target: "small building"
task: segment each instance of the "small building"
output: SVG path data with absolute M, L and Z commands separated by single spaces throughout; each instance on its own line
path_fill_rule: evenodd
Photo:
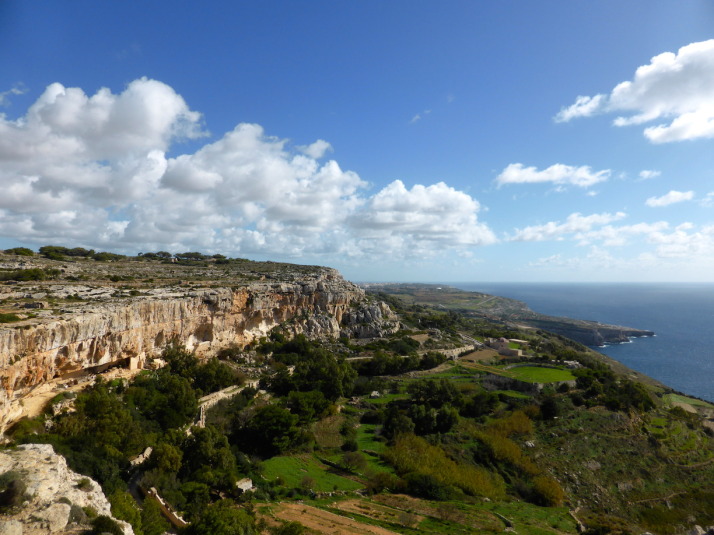
M 486 344 L 490 347 L 496 350 L 500 355 L 512 357 L 520 357 L 524 356 L 522 349 L 515 349 L 510 347 L 511 342 L 515 342 L 515 340 L 510 340 L 502 337 L 497 339 L 490 338 L 486 340 Z

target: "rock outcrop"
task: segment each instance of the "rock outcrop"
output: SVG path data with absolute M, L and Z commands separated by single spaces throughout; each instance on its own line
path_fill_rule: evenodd
M 362 289 L 344 280 L 337 271 L 327 268 L 318 268 L 310 272 L 280 279 L 254 281 L 235 287 L 186 288 L 182 286 L 152 288 L 138 295 L 117 295 L 111 288 L 74 285 L 46 285 L 41 294 L 71 296 L 79 302 L 48 317 L 38 316 L 33 322 L 0 330 L 0 431 L 17 416 L 21 399 L 34 388 L 52 380 L 83 372 L 97 372 L 119 364 L 139 370 L 150 359 L 158 355 L 169 341 L 176 340 L 200 356 L 209 356 L 232 344 L 243 346 L 265 335 L 276 326 L 281 326 L 290 334 L 304 333 L 312 337 L 339 336 L 374 337 L 398 330 L 398 320 L 386 304 L 368 302 Z M 38 297 L 30 292 L 26 298 Z
M 0 451 L 0 474 L 14 472 L 23 485 L 25 497 L 23 503 L 0 518 L 0 533 L 14 533 L 25 535 L 77 533 L 78 523 L 87 523 L 83 508 L 90 508 L 99 515 L 111 516 L 110 505 L 98 483 L 69 469 L 64 457 L 55 453 L 51 445 L 41 444 L 19 445 L 16 449 Z M 115 519 L 122 528 L 125 535 L 134 535 L 133 528 L 127 523 Z

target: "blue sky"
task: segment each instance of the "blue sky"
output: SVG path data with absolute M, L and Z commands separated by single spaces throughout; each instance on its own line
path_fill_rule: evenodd
M 203 2 L 28 2 L 1 0 L 0 5 L 0 211 L 0 248 L 54 244 L 123 252 L 190 251 L 334 266 L 356 281 L 714 281 L 714 4 L 708 1 L 668 2 L 655 0 L 518 2 L 334 1 Z

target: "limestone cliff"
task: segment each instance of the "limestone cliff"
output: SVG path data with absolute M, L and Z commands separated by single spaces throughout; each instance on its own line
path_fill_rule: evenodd
M 40 314 L 29 321 L 0 330 L 0 430 L 17 416 L 22 397 L 39 385 L 51 380 L 83 372 L 95 372 L 120 363 L 140 369 L 146 360 L 159 354 L 168 341 L 175 339 L 200 356 L 209 356 L 232 343 L 242 347 L 280 325 L 290 334 L 304 333 L 310 336 L 338 336 L 373 337 L 399 329 L 396 317 L 385 304 L 369 302 L 360 288 L 344 280 L 337 271 L 325 267 L 295 276 L 258 280 L 231 287 L 185 288 L 181 286 L 153 287 L 141 292 L 120 293 L 113 288 L 89 285 L 49 284 L 18 295 L 38 298 L 64 298 L 63 306 L 44 316 Z M 18 294 L 18 287 L 11 290 Z
M 98 483 L 69 469 L 64 457 L 55 453 L 51 445 L 43 444 L 28 444 L 19 446 L 15 449 L 0 451 L 0 473 L 14 473 L 24 486 L 24 499 L 22 505 L 0 517 L 0 533 L 18 533 L 23 535 L 58 534 L 84 532 L 80 527 L 89 523 L 81 508 L 91 508 L 99 515 L 111 516 L 110 505 Z M 117 520 L 126 535 L 133 535 L 134 531 L 128 523 Z

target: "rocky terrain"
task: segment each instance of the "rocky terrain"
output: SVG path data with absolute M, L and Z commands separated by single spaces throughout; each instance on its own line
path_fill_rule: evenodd
M 55 453 L 51 445 L 41 444 L 19 445 L 16 449 L 0 451 L 0 474 L 17 473 L 25 486 L 23 502 L 13 510 L 8 511 L 0 517 L 0 534 L 11 535 L 36 535 L 50 533 L 82 533 L 88 526 L 87 511 L 97 515 L 111 516 L 110 505 L 98 483 L 69 469 L 65 458 Z M 125 535 L 133 535 L 134 531 L 128 523 L 116 520 L 123 529 Z
M 148 367 L 169 341 L 176 340 L 200 356 L 207 357 L 232 344 L 244 347 L 279 325 L 290 335 L 302 333 L 312 337 L 373 337 L 397 330 L 398 322 L 386 304 L 368 300 L 362 289 L 344 280 L 337 271 L 327 268 L 241 261 L 222 264 L 207 261 L 181 264 L 146 261 L 98 262 L 88 259 L 60 262 L 36 258 L 20 261 L 8 254 L 0 259 L 0 270 L 11 273 L 27 270 L 59 270 L 58 278 L 38 281 L 9 281 L 0 286 L 0 312 L 13 320 L 0 328 L 0 431 L 22 414 L 23 399 L 51 380 L 66 388 L 78 377 L 117 366 L 138 370 Z

